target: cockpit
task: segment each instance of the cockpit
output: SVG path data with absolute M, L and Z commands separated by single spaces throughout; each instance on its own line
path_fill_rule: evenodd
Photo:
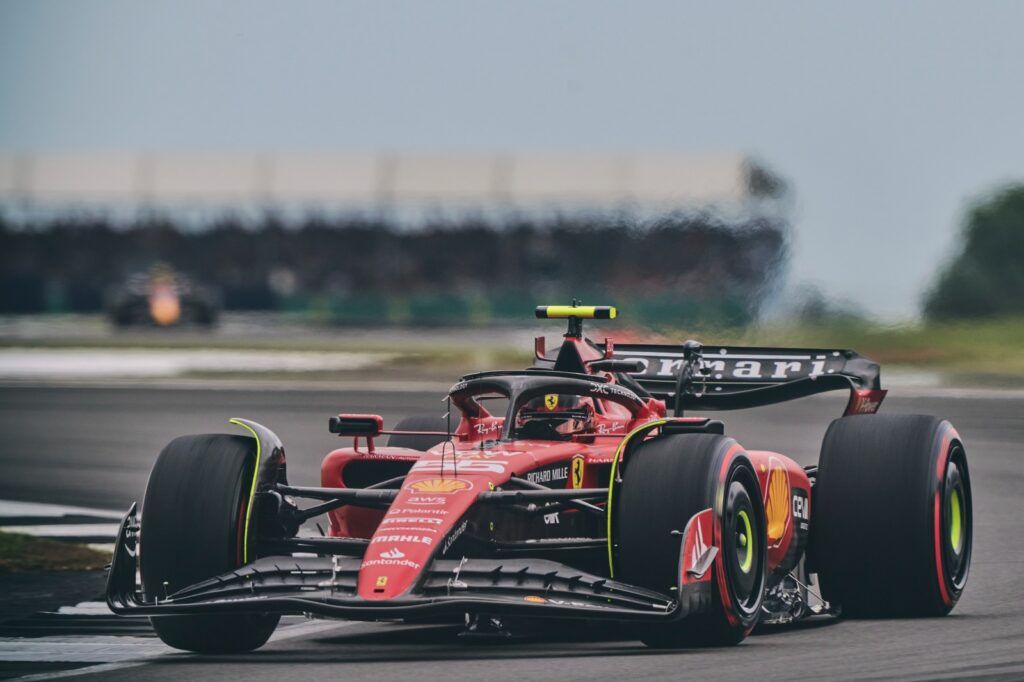
M 469 375 L 453 387 L 449 394 L 452 402 L 470 422 L 487 422 L 503 415 L 494 414 L 496 404 L 504 407 L 504 423 L 501 433 L 501 440 L 542 440 L 565 441 L 581 436 L 619 432 L 644 409 L 644 401 L 632 391 L 598 376 L 541 370 L 529 370 L 521 372 L 498 372 Z

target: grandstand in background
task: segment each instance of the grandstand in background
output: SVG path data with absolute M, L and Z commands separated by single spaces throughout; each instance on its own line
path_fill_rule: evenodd
M 0 155 L 0 313 L 101 310 L 119 281 L 162 262 L 221 292 L 227 309 L 304 311 L 339 324 L 488 323 L 521 318 L 536 300 L 601 299 L 627 306 L 638 322 L 743 324 L 753 319 L 779 282 L 787 255 L 790 201 L 786 183 L 760 163 L 741 155 L 507 153 L 503 154 L 333 154 L 34 153 Z

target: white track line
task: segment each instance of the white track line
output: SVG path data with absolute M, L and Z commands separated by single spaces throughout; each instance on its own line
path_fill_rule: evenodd
M 112 541 L 116 536 L 119 528 L 119 524 L 85 524 L 61 524 L 0 526 L 0 531 L 10 533 L 17 533 L 46 538 L 59 538 L 64 539 L 109 537 Z M 0 524 L 4 520 L 0 518 Z
M 0 532 L 20 534 L 71 541 L 95 541 L 101 538 L 108 538 L 111 544 L 116 537 L 120 521 L 125 513 L 120 511 L 39 503 L 0 500 Z M 28 516 L 38 520 L 34 523 L 26 524 L 11 523 L 16 519 L 25 519 Z M 67 522 L 70 517 L 77 517 L 75 522 Z
M 58 519 L 67 516 L 83 516 L 100 519 L 108 519 L 120 521 L 127 511 L 106 510 L 72 506 L 4 500 L 0 500 L 0 523 L 6 517 L 42 517 Z
M 23 682 L 69 678 L 76 676 L 110 672 L 142 666 L 156 657 L 169 656 L 202 660 L 199 656 L 174 651 L 159 641 L 150 639 L 138 643 L 141 638 L 118 637 L 62 638 L 47 638 L 46 646 L 37 647 L 32 653 L 38 655 L 59 655 L 68 657 L 54 658 L 7 658 L 6 646 L 11 643 L 8 638 L 0 639 L 0 661 L 91 662 L 96 659 L 97 664 L 71 670 L 62 670 L 24 676 L 15 679 Z M 353 621 L 325 621 L 317 620 L 299 623 L 278 629 L 270 639 L 271 643 L 309 636 L 325 631 L 355 625 Z M 110 640 L 137 640 L 126 645 Z M 15 640 L 17 644 L 27 640 Z M 91 656 L 87 660 L 81 656 Z M 73 652 L 68 647 L 75 647 Z

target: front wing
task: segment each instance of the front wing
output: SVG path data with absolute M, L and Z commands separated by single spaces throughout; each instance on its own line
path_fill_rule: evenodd
M 425 571 L 416 588 L 400 598 L 376 601 L 359 597 L 355 588 L 362 559 L 336 556 L 265 556 L 235 570 L 163 596 L 143 597 L 136 584 L 137 522 L 134 506 L 122 521 L 107 582 L 107 603 L 114 613 L 124 615 L 191 615 L 248 612 L 306 614 L 361 620 L 381 620 L 411 618 L 448 618 L 468 613 L 546 618 L 577 618 L 628 621 L 669 621 L 706 608 L 710 602 L 709 582 L 683 586 L 679 600 L 654 591 L 582 572 L 565 564 L 541 559 L 487 559 L 435 560 Z

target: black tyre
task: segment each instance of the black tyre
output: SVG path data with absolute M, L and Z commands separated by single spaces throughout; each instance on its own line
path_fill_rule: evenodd
M 950 423 L 927 415 L 858 415 L 834 420 L 825 435 L 813 497 L 810 551 L 824 597 L 845 616 L 863 617 L 932 616 L 948 614 L 959 598 L 967 581 L 972 545 L 972 506 L 970 481 L 964 446 Z
M 146 599 L 164 598 L 191 584 L 230 571 L 251 560 L 252 537 L 248 537 L 245 527 L 256 454 L 256 441 L 250 437 L 227 435 L 197 435 L 179 437 L 166 446 L 159 456 L 150 477 L 145 497 L 141 528 L 140 569 Z M 253 650 L 264 644 L 276 628 L 280 616 L 265 614 L 232 614 L 228 615 L 163 616 L 151 618 L 153 627 L 163 642 L 175 648 L 202 653 L 235 653 Z
M 405 418 L 396 425 L 395 430 L 423 431 L 446 432 L 448 425 L 448 420 L 443 416 L 435 416 L 419 415 Z M 420 451 L 425 451 L 447 439 L 442 435 L 392 435 L 388 437 L 387 446 L 407 448 Z M 453 417 L 451 427 L 453 431 L 458 425 L 458 417 Z
M 722 542 L 722 549 L 711 570 L 711 598 L 704 611 L 692 614 L 678 622 L 642 629 L 641 640 L 651 647 L 713 646 L 733 645 L 741 642 L 757 623 L 764 595 L 766 555 L 765 516 L 760 487 L 753 466 L 735 440 L 718 434 L 663 436 L 640 444 L 625 461 L 617 502 L 613 505 L 613 541 L 617 547 L 615 578 L 675 596 L 680 580 L 681 531 L 693 515 L 712 507 Z

